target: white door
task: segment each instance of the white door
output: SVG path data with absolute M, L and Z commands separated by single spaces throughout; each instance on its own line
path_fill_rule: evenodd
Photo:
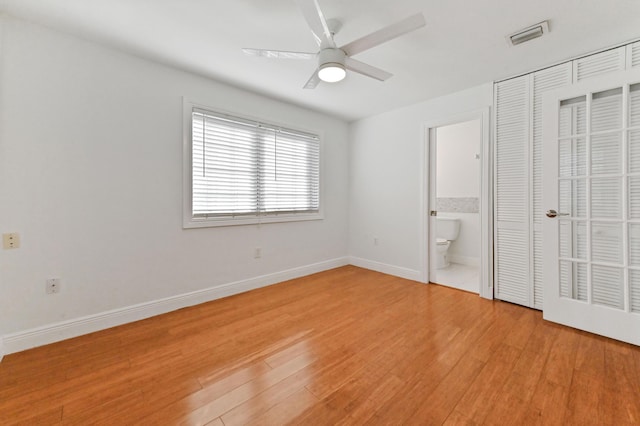
M 597 80 L 589 81 L 546 94 L 543 109 L 544 134 L 543 157 L 544 165 L 542 210 L 535 213 L 543 215 L 544 285 L 543 315 L 545 319 L 634 344 L 640 345 L 640 72 L 634 70 Z

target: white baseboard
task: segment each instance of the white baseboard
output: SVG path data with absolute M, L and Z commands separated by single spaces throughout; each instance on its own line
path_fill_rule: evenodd
M 0 359 L 3 354 L 9 354 L 71 338 L 158 315 L 240 293 L 288 280 L 339 267 L 349 265 L 349 257 L 342 257 L 261 276 L 170 297 L 69 320 L 5 335 L 0 337 Z
M 479 267 L 480 265 L 480 258 L 475 257 L 456 255 L 451 253 L 448 257 L 450 262 L 464 265 L 471 266 Z
M 420 271 L 410 269 L 387 264 L 352 256 L 349 256 L 349 263 L 352 265 L 371 270 L 415 281 L 421 281 L 421 275 Z

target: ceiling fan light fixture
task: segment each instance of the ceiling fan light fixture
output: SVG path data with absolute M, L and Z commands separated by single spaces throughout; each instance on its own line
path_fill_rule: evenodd
M 318 76 L 322 81 L 330 83 L 338 82 L 344 79 L 346 75 L 346 70 L 343 64 L 337 63 L 326 63 L 321 65 L 318 72 Z
M 415 14 L 401 21 L 391 24 L 340 47 L 337 46 L 334 37 L 341 27 L 341 22 L 335 19 L 326 20 L 317 0 L 296 0 L 316 42 L 321 50 L 315 54 L 308 52 L 296 52 L 247 48 L 242 50 L 246 55 L 282 59 L 311 59 L 317 57 L 317 66 L 303 87 L 305 89 L 313 89 L 322 81 L 332 83 L 342 81 L 346 76 L 346 70 L 381 81 L 387 80 L 392 74 L 352 58 L 352 56 L 416 30 L 425 26 L 426 22 L 423 13 Z

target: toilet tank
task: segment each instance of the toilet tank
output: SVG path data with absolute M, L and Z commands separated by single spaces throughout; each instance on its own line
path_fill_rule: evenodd
M 437 224 L 436 225 L 436 238 L 442 238 L 448 240 L 454 240 L 458 237 L 459 233 L 460 225 L 460 221 L 458 218 L 446 217 L 436 217 Z

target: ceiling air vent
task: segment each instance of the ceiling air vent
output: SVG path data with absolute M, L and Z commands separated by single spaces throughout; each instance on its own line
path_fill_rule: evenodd
M 506 37 L 509 45 L 513 46 L 521 44 L 536 38 L 540 37 L 549 32 L 549 28 L 548 21 L 544 21 L 518 31 Z

